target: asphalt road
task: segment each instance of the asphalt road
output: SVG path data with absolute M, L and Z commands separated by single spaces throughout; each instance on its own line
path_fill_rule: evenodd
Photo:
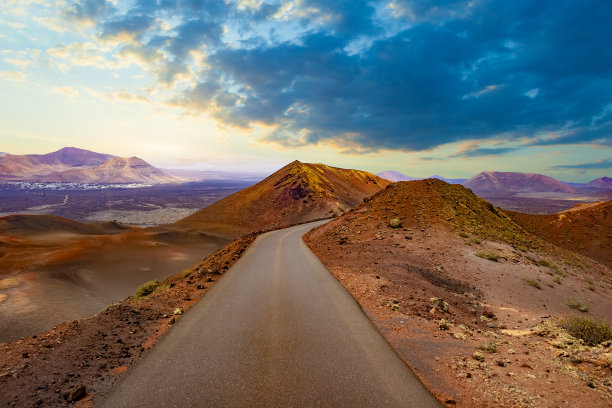
M 263 234 L 197 305 L 179 319 L 170 332 L 126 373 L 104 401 L 96 406 L 113 408 L 130 407 L 436 407 L 441 407 L 377 331 L 355 301 L 306 246 L 301 239 L 302 234 L 323 222 L 317 222 Z

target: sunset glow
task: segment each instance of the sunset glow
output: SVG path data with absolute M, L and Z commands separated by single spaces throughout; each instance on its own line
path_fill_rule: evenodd
M 272 171 L 295 159 L 377 172 L 392 169 L 414 176 L 470 177 L 483 170 L 538 172 L 566 181 L 587 181 L 609 174 L 611 166 L 612 62 L 608 41 L 612 34 L 607 16 L 612 15 L 611 2 L 534 2 L 445 1 L 428 8 L 428 2 L 401 0 L 376 1 L 254 0 L 173 2 L 84 0 L 80 1 L 0 0 L 0 150 L 14 154 L 47 153 L 68 145 L 123 156 L 139 156 L 157 166 L 171 168 Z

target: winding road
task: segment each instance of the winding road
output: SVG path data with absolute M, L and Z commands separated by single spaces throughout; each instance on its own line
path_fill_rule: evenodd
M 425 407 L 441 407 L 378 332 L 353 299 L 301 240 L 302 235 L 325 221 L 262 234 L 250 248 L 197 305 L 190 309 L 162 339 L 125 374 L 104 401 L 95 406 L 110 407 Z

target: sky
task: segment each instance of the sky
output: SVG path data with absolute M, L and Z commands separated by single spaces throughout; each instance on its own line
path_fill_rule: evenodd
M 513 171 L 542 173 L 566 181 L 583 182 L 612 174 L 612 3 L 608 0 L 503 1 L 347 0 L 78 0 L 0 0 L 0 151 L 16 154 L 45 153 L 71 146 L 122 156 L 138 156 L 161 168 L 270 172 L 294 160 L 372 171 L 395 170 L 418 178 L 438 174 L 450 178 L 470 177 L 481 171 Z

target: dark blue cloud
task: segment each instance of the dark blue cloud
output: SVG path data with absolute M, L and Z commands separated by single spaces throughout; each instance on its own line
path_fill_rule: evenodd
M 570 170 L 574 169 L 579 170 L 606 169 L 612 168 L 612 160 L 608 159 L 603 161 L 603 159 L 598 161 L 586 163 L 572 164 L 564 165 L 560 165 L 552 167 L 552 169 L 559 170 Z
M 283 4 L 270 1 L 258 9 L 238 8 L 236 2 L 163 0 L 155 2 L 141 0 L 124 16 L 100 17 L 101 33 L 131 31 L 140 39 L 144 50 L 162 50 L 167 56 L 167 76 L 159 81 L 172 84 L 172 76 L 187 71 L 189 51 L 205 47 L 208 55 L 197 84 L 176 97 L 174 103 L 192 108 L 212 109 L 219 120 L 239 126 L 261 123 L 278 125 L 266 140 L 287 145 L 302 145 L 330 141 L 346 146 L 352 151 L 370 151 L 380 149 L 423 150 L 451 142 L 492 138 L 508 135 L 531 138 L 531 145 L 589 143 L 612 144 L 612 48 L 608 44 L 612 34 L 612 2 L 605 0 L 556 0 L 497 2 L 482 0 L 451 0 L 434 2 L 422 0 L 394 0 L 391 12 L 386 2 L 346 0 L 304 0 L 296 4 L 299 27 L 289 39 L 287 24 L 271 17 Z M 180 22 L 169 34 L 155 29 L 150 19 L 162 16 Z M 466 155 L 499 154 L 510 150 L 476 148 Z M 241 40 L 228 44 L 224 29 L 235 30 Z M 285 31 L 280 42 L 270 36 L 270 30 Z
M 102 29 L 101 37 L 113 37 L 125 34 L 131 37 L 139 38 L 148 31 L 154 23 L 154 19 L 152 16 L 144 15 L 128 15 L 120 18 L 104 22 L 101 27 Z
M 490 156 L 501 155 L 512 152 L 516 151 L 520 148 L 512 147 L 507 147 L 503 148 L 477 148 L 469 149 L 453 155 L 449 156 L 451 158 L 460 157 L 464 157 L 468 158 L 473 157 Z
M 113 12 L 113 8 L 110 2 L 103 0 L 81 0 L 83 1 L 78 1 L 68 6 L 64 14 L 70 20 L 76 20 L 82 22 L 90 22 L 101 18 Z

